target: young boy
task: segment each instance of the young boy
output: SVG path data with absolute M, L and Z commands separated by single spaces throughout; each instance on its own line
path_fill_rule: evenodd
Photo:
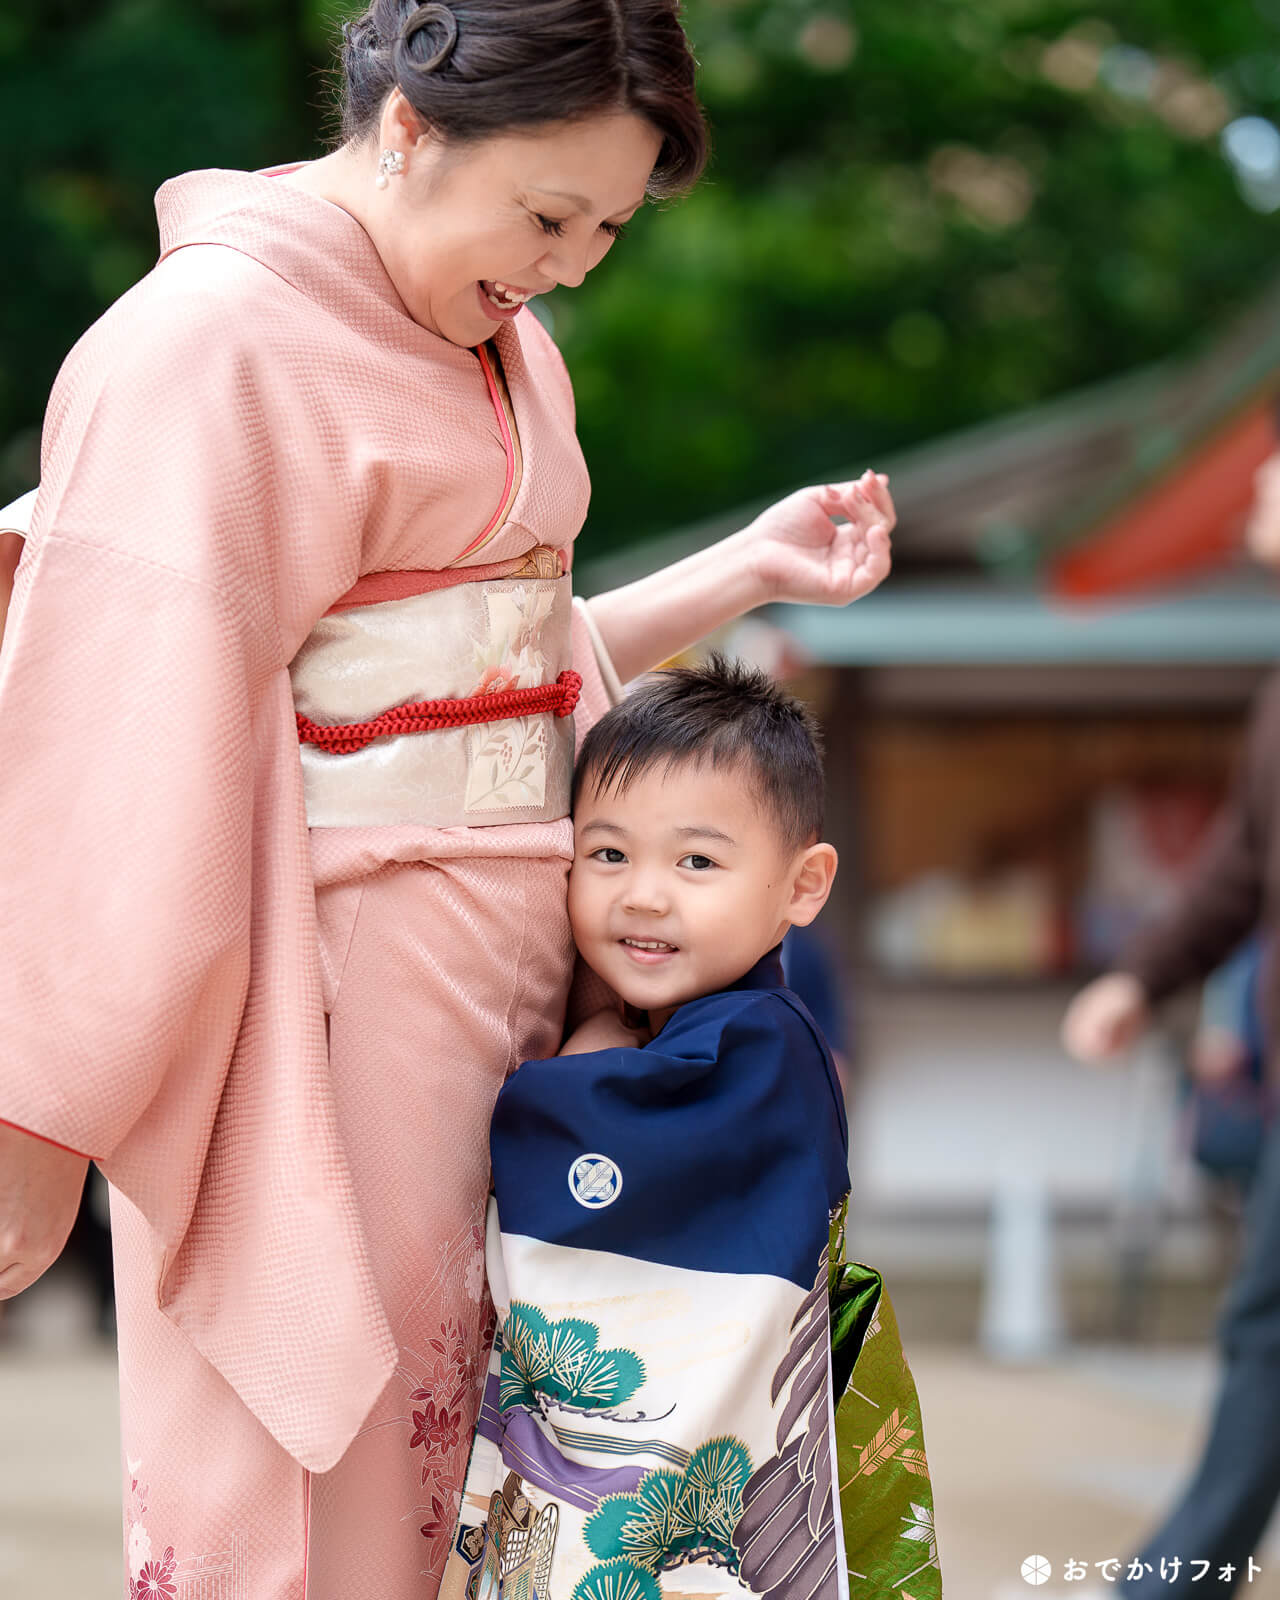
M 808 1011 L 783 984 L 778 948 L 788 926 L 809 924 L 829 897 L 836 851 L 821 839 L 823 774 L 811 717 L 759 672 L 714 658 L 706 668 L 655 673 L 588 733 L 574 781 L 575 857 L 568 890 L 572 930 L 584 960 L 622 999 L 637 1030 L 605 1011 L 580 1026 L 554 1059 L 524 1063 L 500 1093 L 491 1128 L 494 1191 L 486 1258 L 499 1329 L 443 1595 L 571 1600 L 675 1600 L 696 1595 L 764 1595 L 793 1600 L 941 1593 L 917 1401 L 878 1276 L 840 1261 L 848 1178 L 845 1112 L 832 1058 Z

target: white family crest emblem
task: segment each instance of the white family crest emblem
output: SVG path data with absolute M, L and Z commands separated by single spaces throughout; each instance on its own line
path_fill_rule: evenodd
M 621 1191 L 623 1180 L 621 1171 L 611 1159 L 598 1153 L 584 1153 L 572 1163 L 568 1173 L 569 1189 L 575 1200 L 585 1208 L 592 1210 L 602 1209 L 615 1201 Z

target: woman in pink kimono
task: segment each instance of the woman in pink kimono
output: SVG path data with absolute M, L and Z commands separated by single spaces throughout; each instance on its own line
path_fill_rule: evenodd
M 586 607 L 569 599 L 571 552 L 589 497 L 566 370 L 526 299 L 583 280 L 644 198 L 687 189 L 706 156 L 689 52 L 671 0 L 462 0 L 450 6 L 381 0 L 346 30 L 347 142 L 322 160 L 262 173 L 192 172 L 159 191 L 160 263 L 85 334 L 60 373 L 45 422 L 42 472 L 0 655 L 0 1296 L 24 1289 L 61 1249 L 90 1158 L 110 1178 L 118 1283 L 128 1585 L 133 1600 L 432 1600 L 448 1550 L 484 1364 L 483 1231 L 489 1109 L 506 1072 L 559 1045 L 573 960 L 565 912 L 572 740 L 626 679 L 747 608 L 777 598 L 844 603 L 887 572 L 892 507 L 881 479 L 797 491 L 722 545 Z

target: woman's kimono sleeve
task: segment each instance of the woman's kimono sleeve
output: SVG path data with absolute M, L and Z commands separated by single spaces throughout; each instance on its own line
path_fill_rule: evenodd
M 146 1217 L 154 1234 L 158 1301 L 289 1451 L 317 1471 L 336 1461 L 390 1372 L 395 1350 L 373 1285 L 334 1125 L 314 925 L 314 898 L 281 615 L 312 608 L 308 585 L 333 581 L 343 558 L 324 544 L 343 495 L 302 396 L 271 393 L 271 363 L 256 363 L 219 308 L 147 292 L 145 281 L 85 337 L 60 374 L 46 426 L 42 481 L 0 658 L 0 1119 L 92 1157 Z M 311 565 L 299 564 L 301 534 L 315 547 Z
M 54 531 L 35 541 L 24 554 L 0 679 L 0 851 L 0 932 L 5 988 L 0 1107 L 6 1121 L 108 1162 L 143 1117 L 163 1117 L 175 1135 L 196 1135 L 200 1105 L 221 1082 L 243 1011 L 249 984 L 255 720 L 268 711 L 269 689 L 253 693 L 243 622 L 229 598 L 178 572 Z

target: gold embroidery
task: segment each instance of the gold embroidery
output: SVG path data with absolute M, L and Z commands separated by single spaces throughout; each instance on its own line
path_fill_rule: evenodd
M 558 579 L 564 575 L 564 564 L 560 552 L 544 545 L 539 545 L 531 549 L 519 564 L 506 575 L 511 578 Z

